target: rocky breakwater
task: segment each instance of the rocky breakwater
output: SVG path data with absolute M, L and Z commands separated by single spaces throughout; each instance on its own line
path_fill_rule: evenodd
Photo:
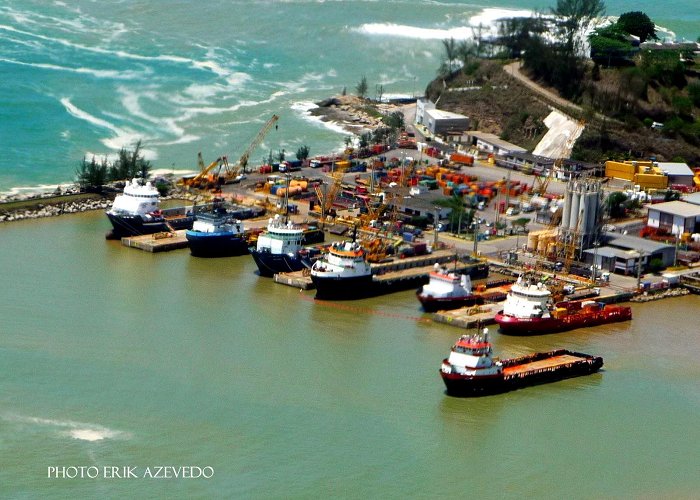
M 359 134 L 368 131 L 373 131 L 384 125 L 381 117 L 387 115 L 396 110 L 403 111 L 405 107 L 390 103 L 378 103 L 352 95 L 339 95 L 316 103 L 317 107 L 310 110 L 310 114 L 317 117 L 323 121 L 337 123 L 350 133 Z
M 64 214 L 83 212 L 91 210 L 104 210 L 110 207 L 112 202 L 110 198 L 99 195 L 74 192 L 69 190 L 62 194 L 40 195 L 17 195 L 5 197 L 0 200 L 0 222 L 10 222 L 19 220 L 58 216 Z

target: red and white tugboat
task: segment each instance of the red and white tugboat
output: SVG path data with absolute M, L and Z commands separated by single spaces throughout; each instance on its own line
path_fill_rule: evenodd
M 483 298 L 472 293 L 472 286 L 470 276 L 465 274 L 459 274 L 435 263 L 434 270 L 429 275 L 429 282 L 421 287 L 416 293 L 418 299 L 421 303 L 425 312 L 436 312 L 440 310 L 449 310 L 469 306 L 483 304 Z
M 492 347 L 488 338 L 488 329 L 484 329 L 482 334 L 464 335 L 454 344 L 448 358 L 443 360 L 440 373 L 449 395 L 456 396 L 475 396 L 499 393 L 523 387 L 557 381 L 562 379 L 590 374 L 599 370 L 604 363 L 601 357 L 574 352 L 562 349 L 503 360 L 492 358 Z
M 630 306 L 608 305 L 590 300 L 553 302 L 551 290 L 544 283 L 532 275 L 520 276 L 507 295 L 503 310 L 494 317 L 499 326 L 501 333 L 516 335 L 541 334 L 557 332 L 615 322 L 631 320 L 632 314 Z

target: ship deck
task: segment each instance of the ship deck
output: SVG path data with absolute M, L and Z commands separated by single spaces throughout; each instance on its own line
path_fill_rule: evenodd
M 516 365 L 508 367 L 504 367 L 503 372 L 504 376 L 514 376 L 534 371 L 553 368 L 575 362 L 583 361 L 587 358 L 570 354 L 563 354 L 550 357 L 544 359 Z

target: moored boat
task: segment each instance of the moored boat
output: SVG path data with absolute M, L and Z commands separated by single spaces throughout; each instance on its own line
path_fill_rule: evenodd
M 273 218 L 270 218 L 266 230 L 258 236 L 255 248 L 251 248 L 250 253 L 255 261 L 261 276 L 271 277 L 275 274 L 283 272 L 292 272 L 311 267 L 314 258 L 320 254 L 320 250 L 313 248 L 305 248 L 304 245 L 323 241 L 324 235 L 322 229 L 296 224 L 277 215 Z
M 228 212 L 224 206 L 216 206 L 210 211 L 198 213 L 197 218 L 192 228 L 186 231 L 186 237 L 189 244 L 191 255 L 199 257 L 221 257 L 243 255 L 248 253 L 248 244 L 243 222 Z
M 448 310 L 480 304 L 483 304 L 483 298 L 473 293 L 471 279 L 468 274 L 463 274 L 452 271 L 436 263 L 433 270 L 429 276 L 429 282 L 416 291 L 417 297 L 425 312 L 435 312 L 441 310 Z
M 515 358 L 500 360 L 493 357 L 492 346 L 488 337 L 488 328 L 481 334 L 461 336 L 453 346 L 448 357 L 442 361 L 440 373 L 449 395 L 456 396 L 476 396 L 500 393 L 528 386 L 552 382 L 567 378 L 591 374 L 599 370 L 603 364 L 602 357 L 585 354 L 562 349 L 537 353 Z
M 327 252 L 312 264 L 310 275 L 316 290 L 315 299 L 351 299 L 365 297 L 372 293 L 372 272 L 370 264 L 366 258 L 366 250 L 356 241 L 347 241 L 343 242 L 334 242 L 327 248 Z
M 610 305 L 590 300 L 553 302 L 551 290 L 533 275 L 524 275 L 519 277 L 507 295 L 503 310 L 494 317 L 499 326 L 501 333 L 517 335 L 540 334 L 557 332 L 615 322 L 631 320 L 632 312 L 630 306 Z
M 310 276 L 316 291 L 315 298 L 325 300 L 349 300 L 366 298 L 399 291 L 414 289 L 429 282 L 430 267 L 435 261 L 429 252 L 425 255 L 392 261 L 370 262 L 370 250 L 354 240 L 349 242 L 334 243 L 327 248 L 327 252 L 315 261 L 311 269 Z M 488 264 L 478 260 L 465 264 L 462 269 L 474 279 L 487 277 L 489 270 Z
M 195 218 L 193 207 L 182 207 L 167 209 L 160 209 L 160 196 L 158 190 L 149 182 L 141 183 L 138 179 L 134 179 L 130 182 L 127 182 L 122 193 L 116 196 L 111 208 L 105 213 L 113 226 L 113 230 L 106 235 L 106 239 L 118 239 L 124 237 L 158 233 L 192 228 Z

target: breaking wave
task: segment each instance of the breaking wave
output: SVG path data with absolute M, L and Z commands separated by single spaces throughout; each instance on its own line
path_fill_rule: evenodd
M 126 440 L 132 437 L 130 433 L 112 429 L 96 424 L 86 423 L 67 420 L 63 420 L 47 419 L 38 417 L 15 415 L 4 415 L 0 418 L 7 422 L 22 425 L 30 425 L 40 429 L 45 429 L 57 435 L 90 442 L 112 439 Z

